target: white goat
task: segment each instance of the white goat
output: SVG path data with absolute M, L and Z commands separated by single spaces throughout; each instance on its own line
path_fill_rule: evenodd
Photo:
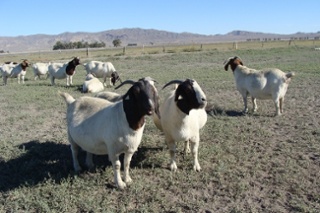
M 87 63 L 84 63 L 85 71 L 86 69 L 87 74 L 91 73 L 95 75 L 98 78 L 103 78 L 104 87 L 105 86 L 107 86 L 106 82 L 107 76 L 110 80 L 109 81 L 109 86 L 115 85 L 115 84 L 118 80 L 122 81 L 121 80 L 114 67 L 112 63 L 110 62 L 91 61 Z
M 189 143 L 190 141 L 194 163 L 193 169 L 197 172 L 201 170 L 198 160 L 198 150 L 200 138 L 199 130 L 204 126 L 207 120 L 207 115 L 205 109 L 207 103 L 205 95 L 201 88 L 195 80 L 188 79 L 184 81 L 176 80 L 171 81 L 164 86 L 163 89 L 172 84 L 179 84 L 177 88 L 169 93 L 168 97 L 160 105 L 160 118 L 155 114 L 153 115 L 154 123 L 160 130 L 164 132 L 166 142 L 169 148 L 171 160 L 170 167 L 171 171 L 176 171 L 177 167 L 175 158 L 176 146 L 176 142 L 181 141 L 185 141 L 185 153 L 190 152 Z
M 40 76 L 46 75 L 46 79 L 48 76 L 48 68 L 50 64 L 51 63 L 42 63 L 39 62 L 32 64 L 32 66 L 34 74 L 34 80 L 40 79 Z
M 71 147 L 75 172 L 81 170 L 77 157 L 79 146 L 87 152 L 86 164 L 89 168 L 93 168 L 92 154 L 103 155 L 108 154 L 109 160 L 112 162 L 114 174 L 114 180 L 117 186 L 122 189 L 132 180 L 129 174 L 129 168 L 131 159 L 133 154 L 137 149 L 140 143 L 145 125 L 145 115 L 150 115 L 157 111 L 158 105 L 158 95 L 150 81 L 146 81 L 142 79 L 134 83 L 124 96 L 121 101 L 114 103 L 108 101 L 100 98 L 88 97 L 81 97 L 76 100 L 67 93 L 60 93 L 68 105 L 67 114 L 68 136 Z M 119 155 L 125 152 L 124 161 L 124 183 L 120 175 L 121 164 L 119 160 Z M 127 83 L 131 83 L 131 81 L 124 81 L 121 86 Z
M 24 82 L 27 67 L 29 67 L 29 63 L 28 60 L 24 60 L 19 64 L 10 63 L 2 65 L 0 69 L 4 84 L 5 85 L 7 85 L 7 80 L 10 76 L 10 78 L 14 78 L 16 77 L 18 78 L 18 82 L 20 85 L 20 81 L 21 79 L 23 84 Z
M 74 59 L 69 62 L 64 64 L 62 63 L 51 63 L 48 68 L 49 77 L 51 82 L 51 85 L 55 85 L 55 79 L 67 79 L 67 86 L 69 86 L 73 84 L 72 80 L 74 73 L 75 75 L 75 70 L 76 66 L 80 64 L 80 59 L 79 57 L 75 57 Z
M 86 77 L 85 81 L 83 85 L 82 92 L 86 93 L 86 92 L 90 93 L 94 93 L 99 92 L 105 89 L 102 83 L 98 78 L 94 77 L 94 75 L 90 73 L 86 75 Z
M 247 101 L 247 96 L 250 95 L 252 99 L 253 107 L 253 111 L 254 113 L 257 109 L 256 99 L 272 99 L 275 105 L 276 111 L 275 115 L 281 115 L 283 112 L 284 97 L 287 91 L 288 86 L 291 79 L 295 74 L 293 72 L 285 73 L 279 69 L 273 68 L 269 68 L 261 70 L 257 70 L 251 69 L 243 65 L 242 61 L 239 57 L 235 56 L 236 57 L 231 57 L 224 62 L 224 67 L 227 72 L 229 64 L 233 72 L 235 78 L 237 90 L 239 91 L 243 98 L 244 104 L 244 108 L 243 112 L 246 113 L 248 112 Z

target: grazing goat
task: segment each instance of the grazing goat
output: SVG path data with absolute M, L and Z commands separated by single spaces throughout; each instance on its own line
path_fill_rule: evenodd
M 204 126 L 207 120 L 207 115 L 205 109 L 207 103 L 206 96 L 196 81 L 189 79 L 184 80 L 186 81 L 176 80 L 171 81 L 164 86 L 163 89 L 172 84 L 178 84 L 177 88 L 169 93 L 168 97 L 160 105 L 160 117 L 156 114 L 153 115 L 154 123 L 160 130 L 164 132 L 166 142 L 169 148 L 171 160 L 170 167 L 171 171 L 176 171 L 177 167 L 175 158 L 176 146 L 176 142 L 181 141 L 185 141 L 185 146 L 184 153 L 190 152 L 189 143 L 191 141 L 191 148 L 194 161 L 193 169 L 197 172 L 201 170 L 198 160 L 198 150 L 200 138 L 199 130 Z
M 48 68 L 49 77 L 50 79 L 51 85 L 55 85 L 55 79 L 67 79 L 67 86 L 69 86 L 73 84 L 72 80 L 74 73 L 75 75 L 75 70 L 76 66 L 80 64 L 80 59 L 79 57 L 75 57 L 74 59 L 69 62 L 64 64 L 62 63 L 51 63 Z
M 132 180 L 129 174 L 129 167 L 132 156 L 137 149 L 140 143 L 145 125 L 145 115 L 151 115 L 155 112 L 158 112 L 158 94 L 151 82 L 141 79 L 135 82 L 123 97 L 121 101 L 114 103 L 108 101 L 100 98 L 90 97 L 81 97 L 76 100 L 67 93 L 59 93 L 65 100 L 68 106 L 67 111 L 68 139 L 71 145 L 71 149 L 73 158 L 73 163 L 75 171 L 81 170 L 77 157 L 79 146 L 87 152 L 86 164 L 89 168 L 93 168 L 92 154 L 103 155 L 108 154 L 109 160 L 112 162 L 114 174 L 114 180 L 117 186 L 121 189 L 126 188 L 126 183 L 130 183 Z M 124 161 L 124 183 L 120 175 L 121 162 L 120 164 L 119 155 L 125 152 Z M 128 83 L 132 83 L 132 81 L 125 81 L 120 86 Z
M 46 79 L 48 76 L 48 68 L 50 64 L 51 63 L 41 63 L 40 62 L 32 64 L 32 66 L 34 74 L 34 80 L 40 79 L 40 76 L 46 75 Z
M 83 85 L 82 92 L 87 93 L 94 93 L 99 92 L 105 89 L 103 85 L 100 81 L 100 80 L 95 77 L 94 76 L 94 75 L 90 73 L 88 74 L 87 75 L 85 81 Z
M 28 60 L 23 60 L 20 64 L 10 63 L 6 63 L 0 67 L 1 74 L 3 79 L 4 85 L 7 85 L 7 80 L 10 76 L 10 78 L 14 78 L 16 77 L 18 78 L 18 82 L 20 85 L 20 81 L 21 79 L 23 84 L 24 82 L 27 67 L 29 67 L 29 63 Z
M 275 105 L 276 111 L 275 115 L 281 115 L 283 112 L 284 97 L 287 91 L 288 86 L 291 79 L 295 74 L 293 72 L 285 73 L 279 69 L 273 68 L 269 68 L 261 70 L 255 70 L 244 66 L 242 61 L 239 57 L 235 56 L 236 57 L 231 57 L 224 62 L 224 67 L 227 72 L 229 65 L 233 72 L 235 79 L 237 89 L 243 97 L 244 107 L 243 113 L 248 113 L 247 100 L 247 96 L 250 95 L 252 99 L 253 107 L 253 111 L 254 113 L 257 109 L 256 99 L 272 99 Z
M 115 85 L 115 84 L 119 79 L 121 83 L 121 80 L 112 63 L 110 62 L 91 61 L 87 63 L 84 63 L 85 71 L 86 69 L 87 74 L 91 73 L 95 75 L 98 78 L 103 78 L 104 87 L 105 86 L 107 86 L 106 81 L 107 77 L 110 78 L 109 84 L 110 86 Z

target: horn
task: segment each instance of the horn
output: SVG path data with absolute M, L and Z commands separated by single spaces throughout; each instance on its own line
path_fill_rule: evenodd
M 168 86 L 172 84 L 180 84 L 184 82 L 181 80 L 173 80 L 167 83 L 167 84 L 162 87 L 162 89 L 163 89 Z
M 134 80 L 127 80 L 123 82 L 121 84 L 115 88 L 116 89 L 117 89 L 126 84 L 131 84 L 132 85 L 137 82 L 133 81 Z

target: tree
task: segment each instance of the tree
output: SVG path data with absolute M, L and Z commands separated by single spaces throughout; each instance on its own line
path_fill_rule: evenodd
M 114 39 L 116 40 L 112 40 L 114 41 L 112 42 L 115 48 L 116 47 L 121 46 L 121 40 L 119 39 Z

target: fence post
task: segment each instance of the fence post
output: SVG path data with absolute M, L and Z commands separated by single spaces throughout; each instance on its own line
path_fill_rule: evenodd
M 123 55 L 125 55 L 126 51 L 126 47 L 124 47 L 123 50 Z
M 234 42 L 233 45 L 233 49 L 236 49 L 237 51 L 238 47 L 237 42 Z

